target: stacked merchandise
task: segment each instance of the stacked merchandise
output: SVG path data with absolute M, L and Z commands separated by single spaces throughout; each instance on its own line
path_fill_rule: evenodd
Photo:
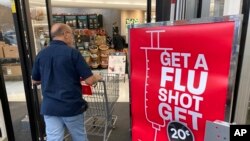
M 87 63 L 87 64 L 91 65 L 90 63 L 91 59 L 90 61 L 90 56 L 91 54 L 89 50 L 89 46 L 93 44 L 91 42 L 90 44 L 90 39 L 93 35 L 93 32 L 91 30 L 85 29 L 75 29 L 74 32 L 75 39 L 76 45 L 78 49 L 81 53 Z
M 65 18 L 65 23 L 70 26 L 70 27 L 74 29 L 77 28 L 77 20 L 75 15 L 66 15 Z
M 89 14 L 87 15 L 53 15 L 53 22 L 56 23 L 64 23 L 68 25 L 72 28 L 74 33 L 75 43 L 76 48 L 80 51 L 86 62 L 90 67 L 94 69 L 101 68 L 108 68 L 108 64 L 109 50 L 110 43 L 105 41 L 108 39 L 105 30 L 101 27 L 103 26 L 102 19 L 102 15 L 93 14 Z
M 108 63 L 109 51 L 109 47 L 105 44 L 101 44 L 100 46 L 99 44 L 100 56 L 100 63 L 102 68 L 108 68 Z
M 65 22 L 65 18 L 64 15 L 53 15 L 52 19 L 53 17 L 52 21 L 53 19 L 53 23 L 64 23 Z
M 89 49 L 91 53 L 91 65 L 89 65 L 93 68 L 98 68 L 100 66 L 103 68 L 107 68 L 108 66 L 108 64 L 104 61 L 107 60 L 108 56 L 108 51 L 109 47 L 106 44 L 106 37 L 104 36 L 96 35 L 95 37 L 94 35 L 94 40 L 91 42 L 92 44 Z
M 8 63 L 2 64 L 2 68 L 5 81 L 6 80 L 20 80 L 22 79 L 22 75 L 21 68 L 20 64 L 18 60 L 19 59 L 18 48 L 15 46 L 8 45 L 3 42 L 0 42 L 0 59 L 13 59 L 17 61 L 12 61 L 16 63 Z
M 100 68 L 107 68 L 108 66 L 108 58 L 110 50 L 109 49 L 109 45 L 107 45 L 106 40 L 106 36 L 103 36 L 106 34 L 100 34 L 97 30 L 83 29 L 79 30 L 78 28 L 78 30 L 74 30 L 74 34 L 76 42 L 76 44 L 78 47 L 78 49 L 81 53 L 85 60 L 93 69 Z

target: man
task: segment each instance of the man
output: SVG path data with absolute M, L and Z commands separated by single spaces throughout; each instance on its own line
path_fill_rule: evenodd
M 58 23 L 52 26 L 51 33 L 53 40 L 48 47 L 40 51 L 35 60 L 32 72 L 32 78 L 34 84 L 41 84 L 42 88 L 43 99 L 41 107 L 41 114 L 44 115 L 44 119 L 46 126 L 47 141 L 63 141 L 64 133 L 64 127 L 67 127 L 72 137 L 73 141 L 88 141 L 84 125 L 83 107 L 85 106 L 82 97 L 81 90 L 80 79 L 83 79 L 87 84 L 91 85 L 95 83 L 102 78 L 96 74 L 93 75 L 89 67 L 86 63 L 81 55 L 77 50 L 73 48 L 73 36 L 71 28 L 65 24 Z
M 118 32 L 114 32 L 113 38 L 113 42 L 114 48 L 116 51 L 122 52 L 125 44 L 125 40 L 124 39 Z

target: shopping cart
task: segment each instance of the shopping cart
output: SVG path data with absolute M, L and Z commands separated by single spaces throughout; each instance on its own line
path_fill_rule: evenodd
M 117 102 L 119 95 L 119 75 L 117 74 L 101 74 L 103 79 L 102 80 L 97 82 L 96 86 L 93 86 L 92 91 L 92 95 L 84 95 L 84 100 L 88 101 L 89 107 L 85 114 L 85 127 L 88 135 L 101 136 L 103 136 L 103 141 L 107 141 L 112 131 L 115 127 L 116 119 L 117 121 L 117 116 L 113 114 L 115 103 Z

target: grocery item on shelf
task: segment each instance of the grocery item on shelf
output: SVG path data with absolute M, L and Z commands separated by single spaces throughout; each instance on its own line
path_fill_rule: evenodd
M 98 53 L 98 47 L 94 45 L 90 46 L 89 45 L 89 49 L 92 54 L 94 54 Z
M 101 36 L 97 35 L 95 39 L 95 44 L 99 46 L 99 45 L 106 44 L 106 36 Z
M 109 54 L 112 54 L 116 52 L 115 49 L 109 49 Z
M 101 67 L 104 68 L 108 68 L 108 64 L 101 64 Z
M 74 28 L 78 27 L 77 26 L 77 20 L 76 22 L 77 18 L 76 20 L 76 15 L 65 15 L 65 23 L 71 27 Z
M 98 60 L 98 55 L 96 54 L 91 54 L 90 57 L 91 55 L 91 59 L 95 61 Z
M 98 68 L 99 64 L 95 61 L 96 62 L 92 62 L 91 67 L 94 68 Z
M 101 56 L 100 54 L 101 58 L 108 58 L 108 54 L 101 54 Z
M 46 15 L 46 8 L 44 7 L 37 7 L 35 8 L 31 8 L 30 11 L 30 16 L 32 20 L 34 20 L 41 21 L 45 19 Z
M 109 47 L 105 44 L 101 44 L 99 47 L 101 55 L 102 54 L 109 54 L 109 49 L 108 51 Z

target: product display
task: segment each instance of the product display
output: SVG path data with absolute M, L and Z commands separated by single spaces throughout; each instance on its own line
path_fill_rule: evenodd
M 7 58 L 19 58 L 18 48 L 15 46 L 5 46 L 4 48 L 3 46 L 4 57 Z
M 2 67 L 4 78 L 6 81 L 16 80 L 20 80 L 22 79 L 22 75 L 21 66 L 19 63 L 10 63 L 8 64 L 3 64 Z
M 78 16 L 77 17 L 78 23 L 77 21 L 78 25 L 77 24 L 78 28 L 85 28 L 83 29 L 88 28 L 88 16 L 86 15 L 80 15 Z
M 102 20 L 102 15 L 93 14 L 89 14 L 88 17 L 89 29 L 97 29 L 101 27 L 102 27 L 103 24 L 101 23 L 103 23 Z M 99 18 L 100 16 L 101 18 Z
M 106 36 L 101 36 L 99 33 L 100 30 L 80 29 L 74 29 L 74 35 L 77 49 L 79 50 L 87 63 L 88 65 L 89 63 L 90 67 L 94 69 L 99 68 L 99 66 L 102 68 L 107 68 L 108 66 L 109 47 L 106 43 Z M 103 28 L 101 31 L 105 32 L 105 30 Z
M 74 34 L 75 44 L 76 48 L 80 51 L 86 62 L 91 68 L 95 69 L 100 67 L 101 68 L 108 68 L 109 45 L 107 45 L 106 39 L 107 41 L 106 33 L 105 29 L 101 28 L 103 24 L 102 23 L 102 15 L 93 14 L 89 14 L 87 15 L 53 15 L 53 22 L 56 23 L 64 23 L 68 25 L 73 28 L 72 29 Z
M 17 46 L 12 46 L 11 44 L 11 46 L 7 44 L 3 43 L 5 42 L 0 42 L 0 58 L 19 58 L 19 55 Z
M 43 19 L 33 18 L 32 19 L 32 27 L 34 35 L 35 51 L 37 53 L 41 50 L 47 46 L 50 40 L 49 35 L 49 31 L 47 17 L 46 11 L 47 12 L 45 8 L 43 7 L 37 7 L 35 8 L 31 8 L 31 14 L 33 10 L 34 11 L 40 11 L 40 13 L 44 13 Z M 61 19 L 60 18 L 58 15 L 57 20 Z M 54 19 L 53 20 L 54 22 Z
M 95 40 L 95 44 L 99 46 L 102 45 L 106 45 L 106 36 L 102 36 L 98 35 L 99 36 L 96 36 Z
M 40 7 L 36 8 L 31 8 L 30 11 L 30 15 L 32 20 L 43 21 L 44 20 L 46 16 L 46 12 L 44 11 L 46 11 L 45 7 Z
M 66 15 L 65 18 L 65 23 L 71 27 L 73 28 L 77 28 L 76 24 L 77 26 L 77 20 L 75 15 Z
M 52 16 L 53 20 L 52 18 L 53 22 L 54 23 L 65 23 L 64 15 L 54 15 Z

